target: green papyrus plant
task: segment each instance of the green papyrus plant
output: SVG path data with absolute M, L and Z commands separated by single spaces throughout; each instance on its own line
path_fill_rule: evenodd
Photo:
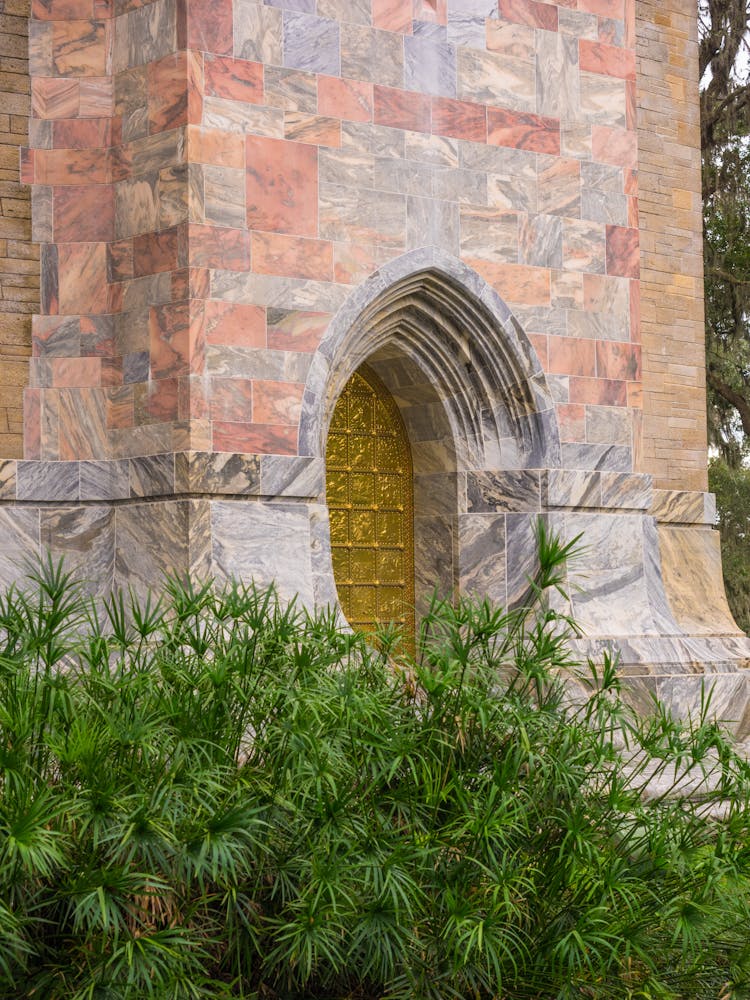
M 176 998 L 535 998 L 686 998 L 745 996 L 748 971 L 748 769 L 708 714 L 681 725 L 658 707 L 645 719 L 626 707 L 611 662 L 583 677 L 569 661 L 570 621 L 551 610 L 547 592 L 561 586 L 566 547 L 541 533 L 539 573 L 531 585 L 529 606 L 508 611 L 478 601 L 435 602 L 424 620 L 413 656 L 385 631 L 378 649 L 341 629 L 334 617 L 280 604 L 273 591 L 235 584 L 220 589 L 169 582 L 160 600 L 119 595 L 98 610 L 59 567 L 48 563 L 26 591 L 11 589 L 0 598 L 0 996 L 9 1000 L 136 1000 Z M 568 697 L 574 675 L 579 697 Z

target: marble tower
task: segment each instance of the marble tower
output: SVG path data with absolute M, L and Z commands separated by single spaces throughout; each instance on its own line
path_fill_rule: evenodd
M 336 602 L 325 486 L 326 441 L 334 404 L 360 364 L 376 372 L 400 411 L 412 451 L 414 572 L 417 606 L 434 584 L 510 603 L 522 593 L 534 556 L 532 529 L 540 514 L 567 539 L 583 531 L 585 548 L 569 572 L 572 609 L 585 631 L 582 654 L 616 648 L 634 694 L 694 705 L 706 674 L 716 683 L 715 707 L 745 735 L 747 640 L 731 619 L 724 597 L 712 498 L 707 494 L 696 15 L 690 0 L 136 0 L 5 0 L 0 5 L 0 517 L 0 584 L 19 579 L 23 559 L 45 548 L 68 559 L 95 592 L 158 584 L 164 572 L 270 581 L 309 604 Z

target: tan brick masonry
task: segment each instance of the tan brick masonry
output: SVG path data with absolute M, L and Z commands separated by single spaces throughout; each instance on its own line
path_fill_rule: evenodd
M 639 191 L 641 266 L 641 313 L 643 356 L 643 444 L 640 469 L 653 474 L 657 487 L 706 490 L 706 435 L 702 233 L 697 45 L 697 24 L 694 0 L 637 0 Z
M 31 314 L 39 311 L 39 249 L 31 243 L 30 188 L 19 183 L 19 148 L 28 145 L 28 122 L 30 110 L 30 86 L 28 72 L 28 0 L 0 0 L 0 457 L 19 457 L 22 452 L 22 390 L 28 379 Z

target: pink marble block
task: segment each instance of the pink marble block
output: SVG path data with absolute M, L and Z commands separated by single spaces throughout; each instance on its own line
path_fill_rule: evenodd
M 280 139 L 252 136 L 246 139 L 247 172 L 246 183 L 247 223 L 249 228 L 301 236 L 317 236 L 318 205 L 317 200 L 318 185 L 317 150 L 314 146 Z

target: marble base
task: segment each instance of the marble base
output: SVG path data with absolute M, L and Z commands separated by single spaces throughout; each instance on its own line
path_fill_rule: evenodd
M 682 715 L 697 711 L 711 689 L 711 712 L 743 739 L 750 735 L 750 640 L 734 624 L 723 591 L 719 542 L 710 495 L 654 491 L 647 475 L 558 470 L 483 470 L 458 474 L 451 490 L 458 510 L 417 510 L 424 542 L 416 554 L 416 576 L 424 591 L 435 584 L 511 606 L 525 600 L 536 565 L 535 530 L 540 517 L 566 542 L 580 538 L 566 571 L 561 609 L 571 614 L 583 630 L 573 647 L 581 660 L 601 661 L 605 652 L 616 655 L 631 698 L 646 712 L 657 698 Z M 276 585 L 284 601 L 295 598 L 307 607 L 336 605 L 336 589 L 332 574 L 327 507 L 323 501 L 323 469 L 320 460 L 264 456 L 187 453 L 110 463 L 0 463 L 0 588 L 21 582 L 31 564 L 44 550 L 62 558 L 94 596 L 128 585 L 140 593 L 160 586 L 166 574 L 221 581 L 231 577 Z

